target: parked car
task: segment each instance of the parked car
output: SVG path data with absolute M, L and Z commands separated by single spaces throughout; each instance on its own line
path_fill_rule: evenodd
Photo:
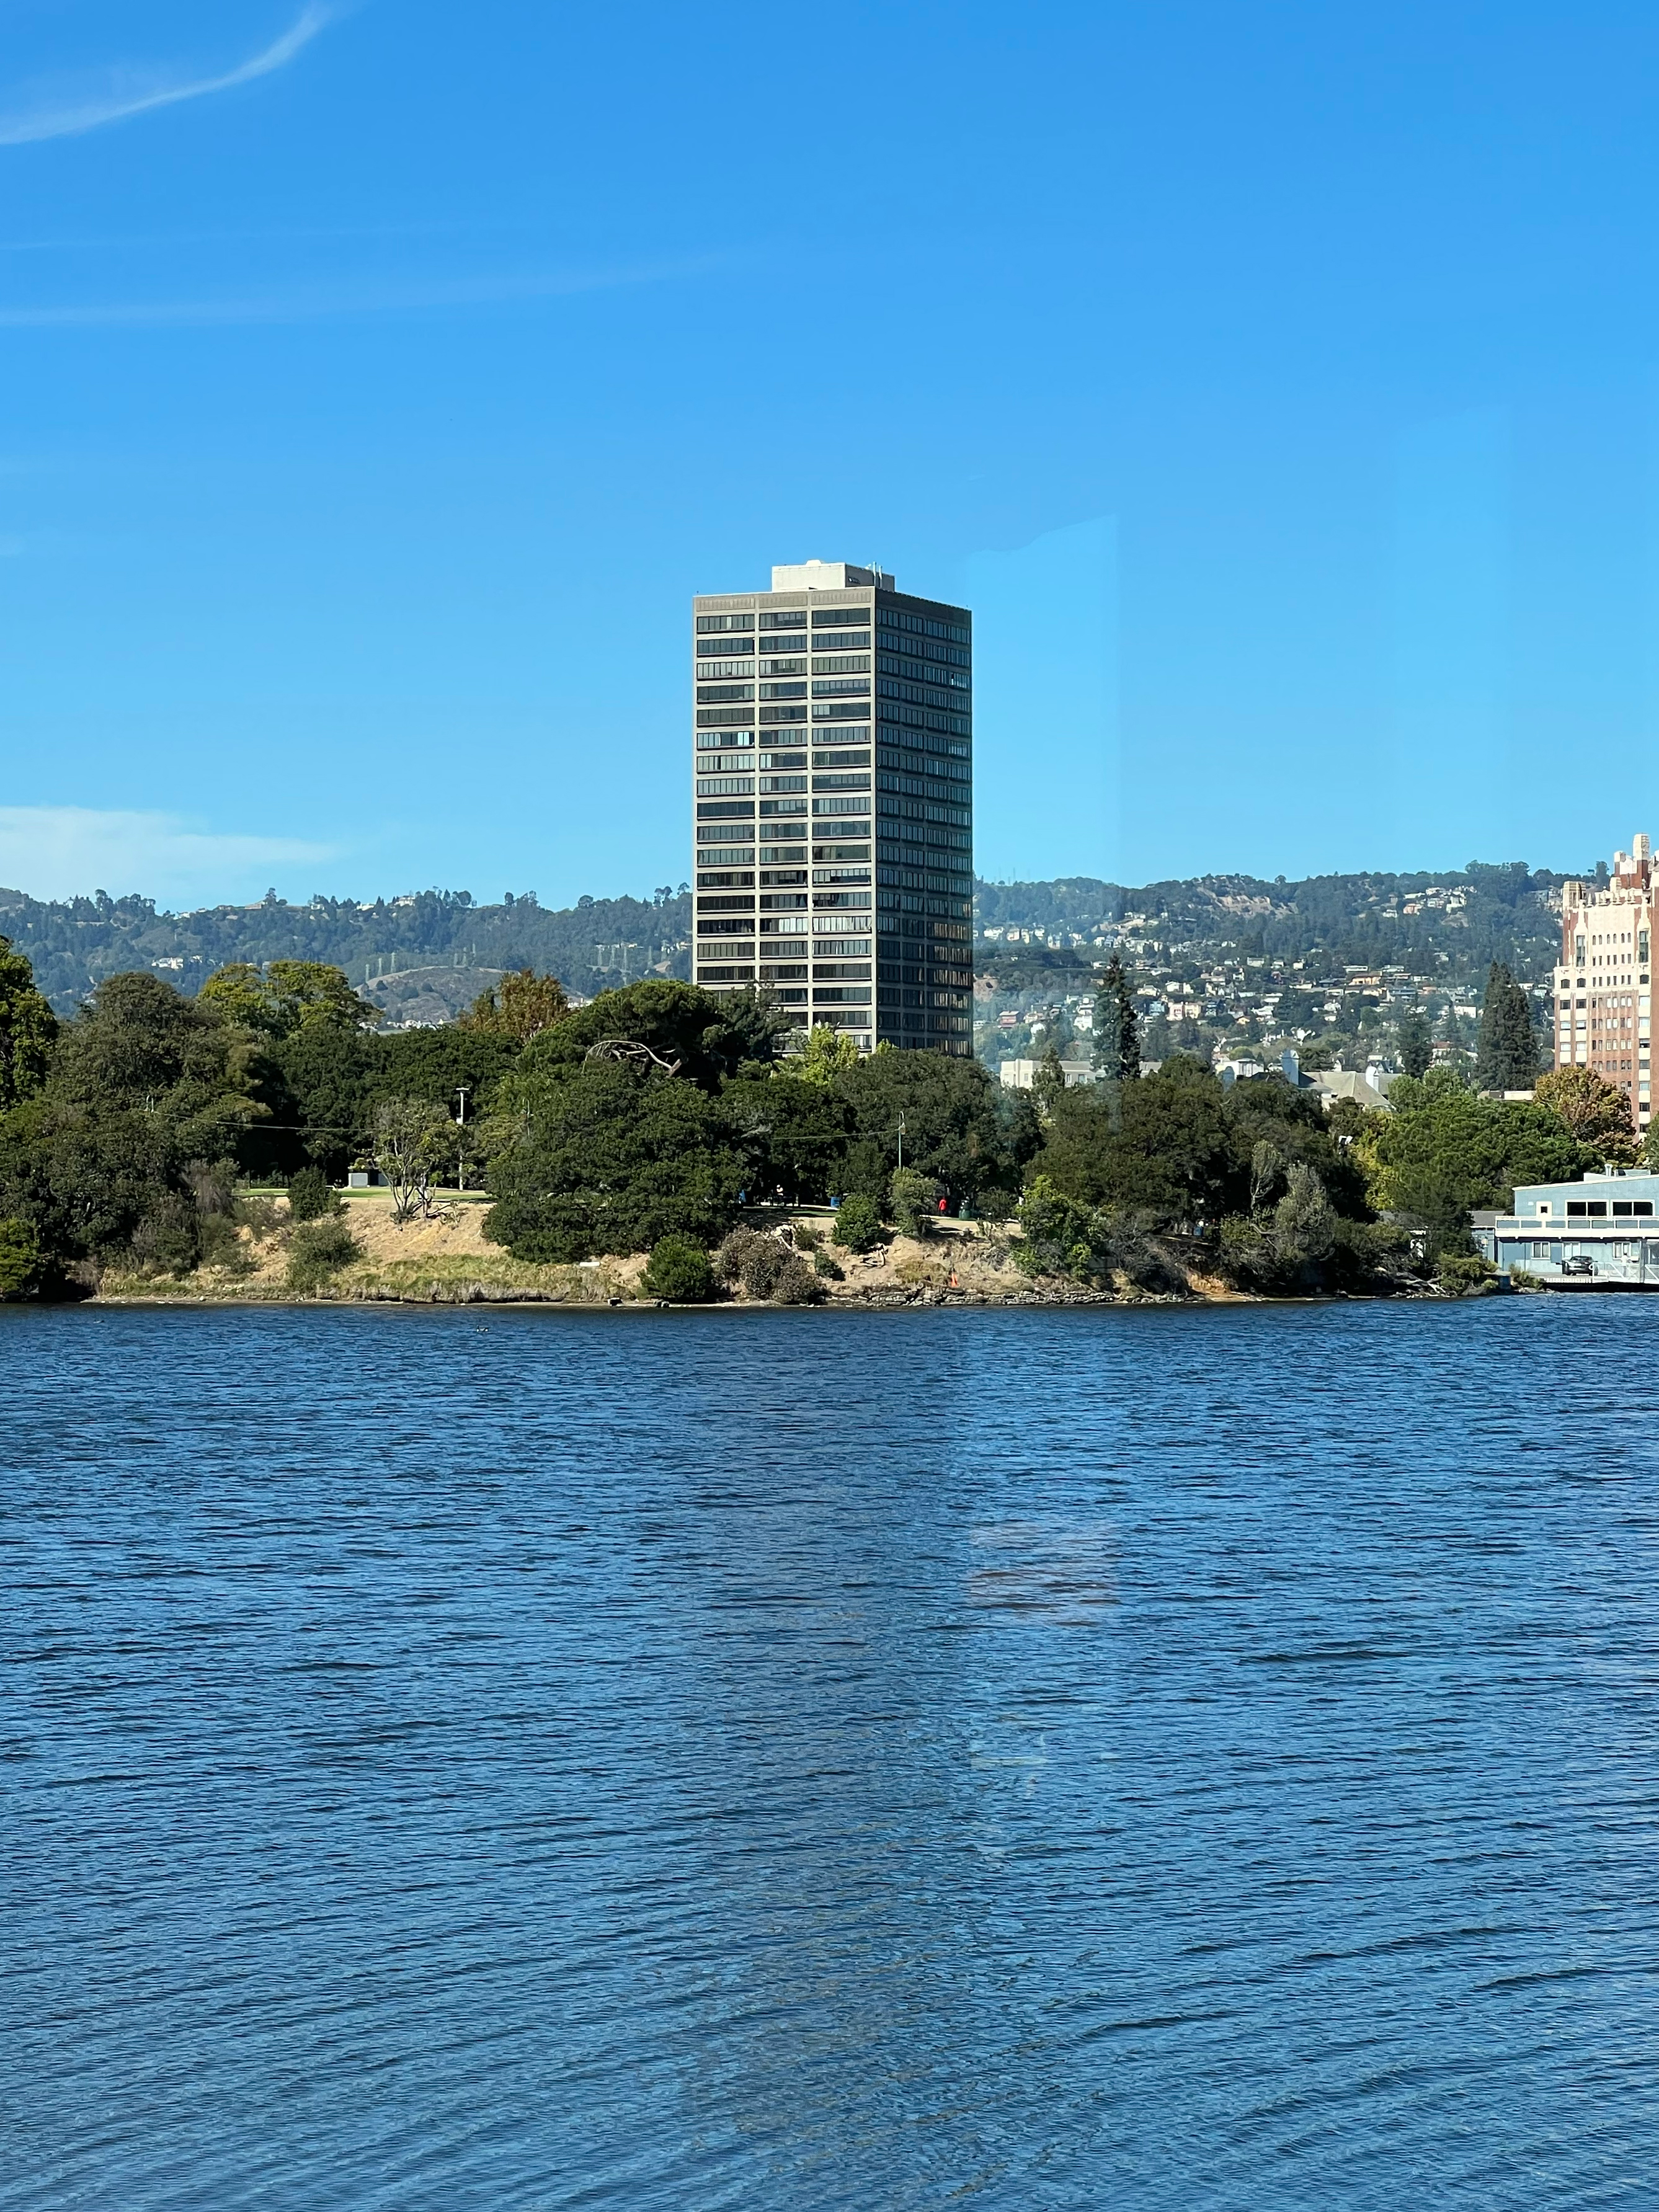
M 1578 1255 L 1566 1258 L 1564 1262 L 1562 1271 L 1565 1275 L 1584 1276 L 1593 1276 L 1595 1271 L 1594 1261 L 1589 1255 Z

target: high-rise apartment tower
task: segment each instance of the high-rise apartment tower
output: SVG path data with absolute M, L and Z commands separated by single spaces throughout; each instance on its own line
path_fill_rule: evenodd
M 1659 872 L 1647 834 L 1638 834 L 1630 853 L 1616 852 L 1606 883 L 1569 879 L 1563 886 L 1561 958 L 1555 969 L 1554 1066 L 1587 1065 L 1627 1095 L 1636 1132 L 1645 1133 L 1651 1118 L 1650 1060 L 1651 951 L 1659 918 Z
M 879 1042 L 971 1055 L 972 782 L 972 622 L 967 610 L 901 593 L 880 570 L 817 561 L 774 568 L 771 592 L 696 597 L 693 605 L 695 980 L 718 991 L 758 982 L 800 1021 L 847 1030 L 866 1051 Z

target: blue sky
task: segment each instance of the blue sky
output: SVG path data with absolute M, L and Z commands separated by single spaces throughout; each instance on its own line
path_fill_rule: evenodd
M 684 877 L 685 600 L 693 591 L 764 586 L 772 561 L 880 559 L 906 587 L 974 604 L 980 663 L 977 863 L 990 876 L 1453 866 L 1473 856 L 1577 866 L 1658 822 L 1652 763 L 1659 713 L 1658 16 L 1636 6 L 922 5 L 778 9 L 300 0 L 15 0 L 0 18 L 0 879 L 40 892 L 145 890 L 171 901 L 451 886 L 561 902 Z

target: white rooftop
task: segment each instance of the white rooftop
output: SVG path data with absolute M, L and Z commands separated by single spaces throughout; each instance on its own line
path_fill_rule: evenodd
M 842 562 L 813 560 L 804 563 L 773 566 L 771 590 L 775 592 L 811 591 L 842 590 L 852 586 L 872 586 L 879 581 L 888 588 L 893 587 L 893 579 L 878 569 Z

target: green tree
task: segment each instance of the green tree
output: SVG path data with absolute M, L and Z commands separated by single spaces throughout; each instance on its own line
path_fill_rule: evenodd
M 380 1011 L 357 995 L 342 969 L 324 963 L 276 958 L 262 969 L 249 963 L 231 963 L 216 969 L 203 984 L 199 997 L 228 1020 L 277 1039 L 288 1037 L 307 1027 L 335 1025 L 360 1030 L 382 1020 Z
M 380 1068 L 376 1046 L 393 1040 L 375 1040 L 344 1024 L 313 1024 L 276 1043 L 255 1063 L 258 1092 L 276 1127 L 264 1147 L 264 1163 L 282 1172 L 309 1161 L 335 1182 L 340 1180 L 354 1160 L 366 1152 L 372 1134 L 372 1099 Z
M 797 1079 L 826 1089 L 832 1086 L 837 1076 L 857 1066 L 860 1055 L 852 1036 L 822 1023 L 811 1028 L 801 1049 L 778 1064 L 774 1076 Z
M 774 1060 L 790 1021 L 751 989 L 721 998 L 686 983 L 654 979 L 601 994 L 531 1040 L 525 1048 L 522 1066 L 537 1075 L 573 1074 L 585 1066 L 589 1051 L 615 1040 L 640 1044 L 682 1076 L 708 1091 L 750 1065 L 762 1066 Z
M 1031 1085 L 1032 1094 L 1039 1113 L 1045 1121 L 1051 1120 L 1055 1102 L 1064 1095 L 1066 1086 L 1058 1052 L 1050 1045 L 1038 1064 Z
M 900 1233 L 911 1237 L 923 1237 L 932 1233 L 937 1220 L 941 1187 L 935 1179 L 908 1167 L 895 1171 L 890 1184 L 889 1214 Z
M 1401 1017 L 1397 1028 L 1398 1046 L 1403 1073 L 1413 1079 L 1419 1079 L 1427 1073 L 1432 1061 L 1432 1043 L 1428 1026 L 1420 1012 L 1413 1008 Z
M 0 1302 L 16 1302 L 32 1296 L 39 1286 L 42 1270 L 42 1257 L 39 1237 L 33 1224 L 24 1219 L 0 1219 Z
M 200 1237 L 191 1173 L 203 1161 L 240 1158 L 265 1109 L 252 1095 L 248 1070 L 254 1048 L 246 1032 L 151 975 L 135 974 L 107 977 L 61 1032 L 46 1084 L 38 1095 L 0 1117 L 0 1215 L 29 1221 L 53 1269 L 84 1259 L 131 1262 L 164 1250 L 170 1266 Z
M 1495 960 L 1490 964 L 1480 1024 L 1474 1076 L 1475 1088 L 1484 1091 L 1531 1090 L 1539 1073 L 1539 1047 L 1528 996 L 1504 964 Z
M 1107 963 L 1096 997 L 1094 1057 L 1095 1066 L 1108 1079 L 1127 1083 L 1139 1078 L 1141 1066 L 1138 1015 L 1130 983 L 1119 957 L 1115 951 Z
M 289 1218 L 296 1224 L 322 1218 L 339 1210 L 340 1199 L 319 1169 L 308 1165 L 295 1174 L 289 1185 Z
M 859 1192 L 884 1203 L 890 1176 L 899 1164 L 900 1118 L 903 1118 L 902 1162 L 942 1183 L 958 1212 L 988 1187 L 1013 1187 L 1017 1176 L 993 1079 L 981 1062 L 928 1051 L 894 1051 L 871 1054 L 837 1078 L 835 1088 L 853 1112 L 853 1135 L 840 1181 L 841 1195 Z
M 502 1088 L 501 1114 L 512 1133 L 491 1159 L 489 1183 L 496 1200 L 485 1221 L 486 1234 L 524 1260 L 562 1261 L 649 1249 L 668 1233 L 684 1233 L 707 1248 L 716 1243 L 734 1217 L 750 1171 L 724 1105 L 693 1083 L 608 1062 L 546 1070 L 526 1066 L 537 1051 L 534 1044 Z
M 538 975 L 532 966 L 505 975 L 500 985 L 480 993 L 458 1024 L 463 1029 L 504 1037 L 521 1045 L 566 1018 L 569 1009 L 561 981 L 552 975 Z
M 1419 1080 L 1401 1077 L 1390 1090 L 1389 1114 L 1373 1116 L 1358 1147 L 1369 1176 L 1372 1201 L 1379 1210 L 1395 1213 L 1443 1237 L 1467 1229 L 1470 1210 L 1508 1206 L 1516 1184 L 1571 1180 L 1593 1160 L 1558 1112 L 1544 1103 L 1507 1103 L 1481 1097 L 1452 1069 L 1434 1069 Z
M 785 1197 L 793 1202 L 821 1203 L 839 1183 L 854 1117 L 846 1098 L 827 1084 L 793 1072 L 799 1063 L 792 1057 L 765 1076 L 732 1079 L 721 1087 L 720 1098 L 752 1164 L 755 1189 L 769 1192 L 781 1186 Z
M 374 1160 L 392 1191 L 392 1219 L 400 1224 L 430 1211 L 430 1186 L 453 1142 L 453 1124 L 443 1107 L 425 1101 L 392 1097 L 378 1102 L 374 1121 Z
M 1594 1161 L 1627 1164 L 1634 1161 L 1636 1149 L 1628 1095 L 1585 1065 L 1555 1069 L 1538 1077 L 1534 1090 L 1535 1103 L 1557 1115 L 1581 1145 L 1590 1149 Z
M 13 949 L 9 939 L 0 935 L 0 1112 L 38 1094 L 45 1083 L 59 1025 L 47 1000 L 34 986 L 33 968 L 27 958 Z
M 1218 1218 L 1237 1180 L 1227 1102 L 1218 1079 L 1197 1062 L 1176 1056 L 1157 1073 L 1121 1087 L 1121 1103 L 1104 1096 L 1109 1085 L 1069 1091 L 1060 1103 L 1038 1165 L 1057 1192 L 1091 1206 L 1144 1211 L 1156 1224 L 1170 1226 Z

